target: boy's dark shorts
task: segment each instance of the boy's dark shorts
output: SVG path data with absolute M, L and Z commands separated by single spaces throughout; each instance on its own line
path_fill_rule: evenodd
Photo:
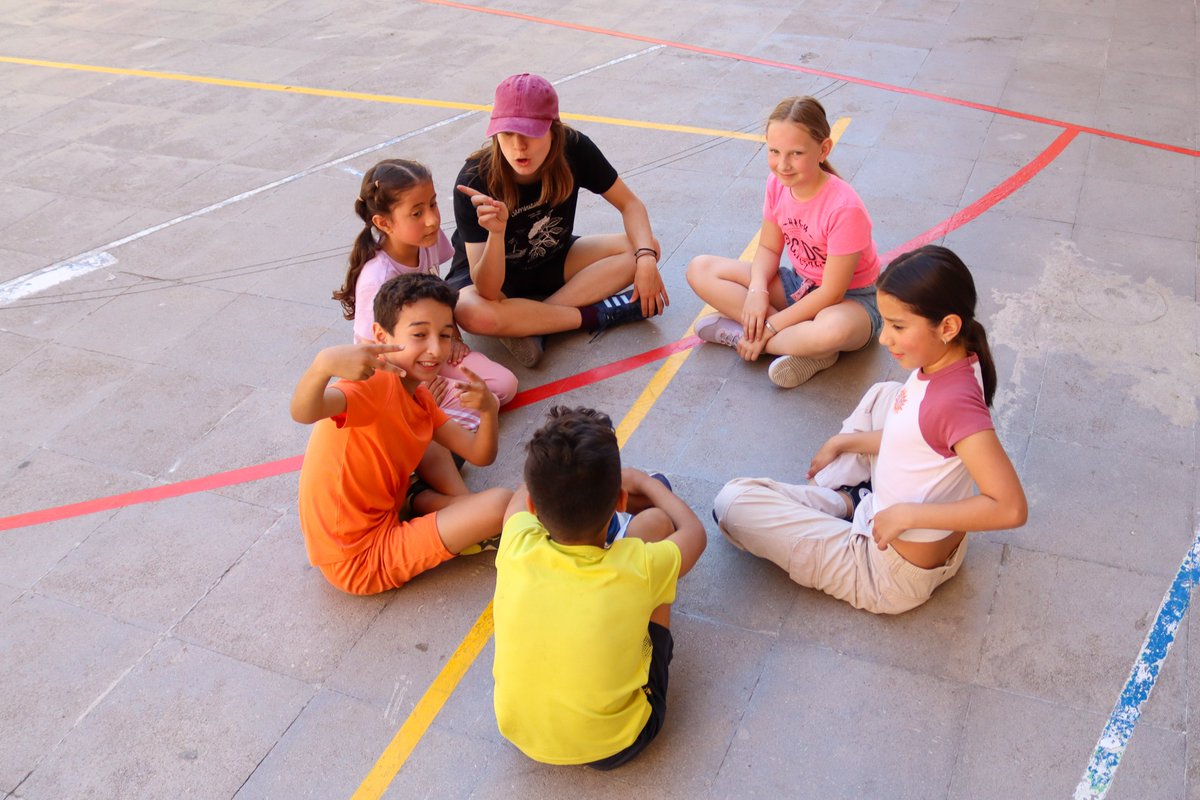
M 669 629 L 651 621 L 648 628 L 652 646 L 652 654 L 647 684 L 643 687 L 651 707 L 651 714 L 639 735 L 628 747 L 611 756 L 586 765 L 598 770 L 609 770 L 622 766 L 641 752 L 657 735 L 665 723 L 669 667 L 673 654 L 673 638 Z
M 511 298 L 515 297 L 542 300 L 558 291 L 565 285 L 565 264 L 570 249 L 580 237 L 572 235 L 567 246 L 553 257 L 540 264 L 536 268 L 525 271 L 506 271 L 506 277 L 501 289 L 505 297 Z

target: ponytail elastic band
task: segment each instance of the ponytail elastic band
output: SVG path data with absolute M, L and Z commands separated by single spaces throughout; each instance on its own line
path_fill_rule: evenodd
M 634 252 L 635 260 L 644 254 L 652 255 L 655 259 L 657 261 L 659 257 L 659 253 L 651 247 L 642 247 L 636 249 Z

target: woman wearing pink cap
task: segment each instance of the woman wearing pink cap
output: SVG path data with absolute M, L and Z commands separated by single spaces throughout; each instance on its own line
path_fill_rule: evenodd
M 580 329 L 596 331 L 663 313 L 669 299 L 658 270 L 659 249 L 645 207 L 589 138 L 560 122 L 556 89 L 541 76 L 524 73 L 508 77 L 498 86 L 487 134 L 492 141 L 469 157 L 458 177 L 454 206 L 457 231 L 453 238 L 455 253 L 448 281 L 461 289 L 455 317 L 467 332 L 499 337 L 522 365 L 532 368 L 541 358 L 545 334 Z M 576 236 L 573 231 L 579 187 L 599 194 L 620 212 L 625 234 Z

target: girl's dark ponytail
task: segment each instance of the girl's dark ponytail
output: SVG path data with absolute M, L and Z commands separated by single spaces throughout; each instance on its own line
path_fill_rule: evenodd
M 950 249 L 935 245 L 927 245 L 896 257 L 878 278 L 876 286 L 879 291 L 892 296 L 909 307 L 918 315 L 937 324 L 950 315 L 957 315 L 962 321 L 962 327 L 958 335 L 967 351 L 976 355 L 979 360 L 986 404 L 991 406 L 997 386 L 997 375 L 985 329 L 975 317 L 977 294 L 971 273 L 962 260 Z
M 378 247 L 378 243 L 373 232 L 373 225 L 364 200 L 360 196 L 355 203 L 356 214 L 364 220 L 364 227 L 353 242 L 347 274 L 343 285 L 332 293 L 332 298 L 342 305 L 344 319 L 355 320 L 356 301 L 355 297 L 357 281 L 363 265 L 373 257 Z
M 380 245 L 375 235 L 373 219 L 375 215 L 386 216 L 403 193 L 418 184 L 432 180 L 429 170 L 421 163 L 399 159 L 388 159 L 378 163 L 365 173 L 358 197 L 355 202 L 355 212 L 364 224 L 364 228 L 355 239 L 350 253 L 347 274 L 343 285 L 332 293 L 332 298 L 341 304 L 344 318 L 351 321 L 355 318 L 357 281 L 364 265 L 375 255 Z
M 980 367 L 986 404 L 991 407 L 997 386 L 997 375 L 986 332 L 982 324 L 972 316 L 968 319 L 964 319 L 963 328 L 959 335 L 963 338 L 963 342 L 968 352 L 974 353 L 978 359 Z

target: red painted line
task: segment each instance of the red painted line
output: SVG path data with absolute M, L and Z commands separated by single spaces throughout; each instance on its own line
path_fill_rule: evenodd
M 1057 157 L 1075 139 L 1079 132 L 1078 128 L 1067 128 L 1049 146 L 1031 161 L 982 197 L 903 245 L 880 256 L 882 262 L 886 264 L 898 255 L 932 242 L 972 221 L 1011 195 L 1026 184 Z
M 974 109 L 1023 120 L 1077 131 L 1194 157 L 1200 157 L 1200 150 L 1183 147 L 1040 116 L 896 85 L 747 55 L 664 39 L 546 18 L 500 9 L 479 7 L 450 0 L 420 0 L 426 3 L 569 29 L 669 47 L 677 49 L 823 77 L 869 87 Z
M 510 411 L 632 370 L 700 344 L 701 340 L 693 335 L 646 352 L 604 365 L 518 393 L 502 410 Z
M 18 514 L 0 518 L 0 532 L 58 521 L 70 518 L 212 490 L 263 479 L 300 470 L 303 460 L 301 455 L 256 465 L 213 474 L 203 477 L 52 508 Z M 681 340 L 562 379 L 518 393 L 500 412 L 506 412 L 627 372 L 699 344 L 700 340 L 693 335 Z
M 37 511 L 0 518 L 0 531 L 47 523 L 133 505 L 157 501 L 257 480 L 298 470 L 303 459 L 302 455 L 214 474 L 199 478 Z

